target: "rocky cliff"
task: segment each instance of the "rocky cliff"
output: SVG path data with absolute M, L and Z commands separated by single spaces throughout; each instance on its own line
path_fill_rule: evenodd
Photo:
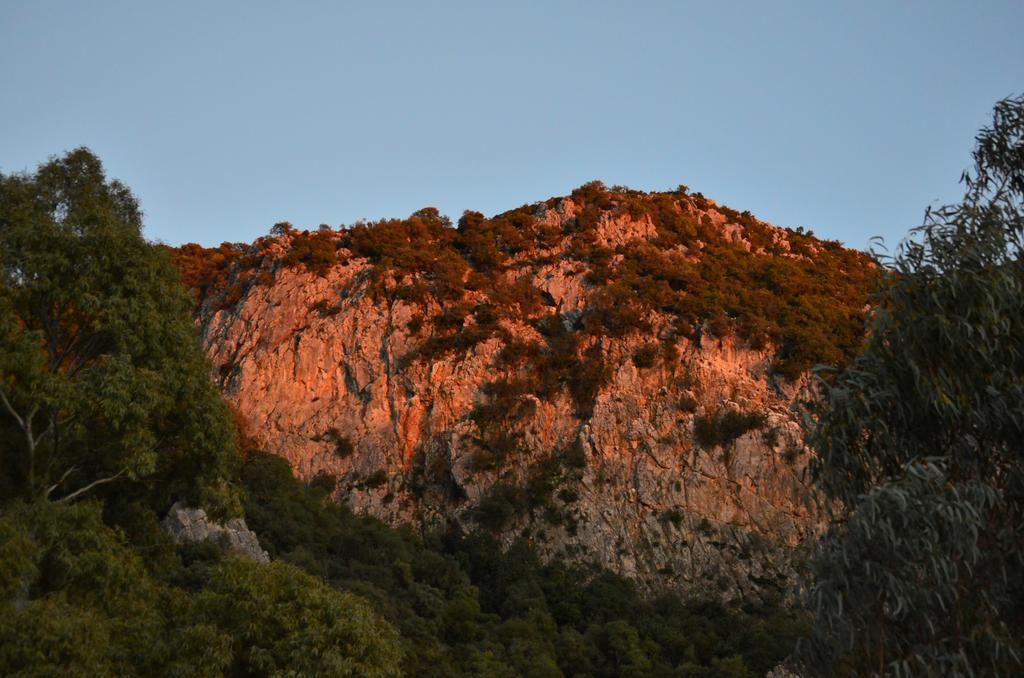
M 527 206 L 489 219 L 468 211 L 454 229 L 431 208 L 399 220 L 308 233 L 283 224 L 254 245 L 178 251 L 186 277 L 201 298 L 197 322 L 224 392 L 261 446 L 288 459 L 301 477 L 333 487 L 334 497 L 390 521 L 492 532 L 507 540 L 524 536 L 550 555 L 598 563 L 653 588 L 670 587 L 691 595 L 748 601 L 788 589 L 791 551 L 817 523 L 805 483 L 806 460 L 794 409 L 807 366 L 814 361 L 839 362 L 859 341 L 860 315 L 873 274 L 867 258 L 804 233 L 773 227 L 687 192 L 647 194 L 589 184 L 568 197 Z

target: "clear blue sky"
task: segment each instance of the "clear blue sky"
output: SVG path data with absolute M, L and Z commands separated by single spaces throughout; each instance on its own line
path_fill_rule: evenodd
M 860 248 L 875 234 L 894 244 L 921 218 L 925 205 L 956 199 L 974 136 L 998 98 L 1024 91 L 1024 1 L 922 2 L 367 2 L 355 3 L 59 2 L 1 0 L 0 19 L 0 172 L 30 170 L 49 156 L 86 144 L 139 196 L 146 215 L 146 235 L 171 243 L 252 240 L 283 219 L 303 228 L 408 214 L 430 204 L 456 219 L 465 208 L 493 213 L 569 191 L 591 178 L 646 190 L 671 189 L 682 182 L 716 200 L 780 225 L 805 227 Z

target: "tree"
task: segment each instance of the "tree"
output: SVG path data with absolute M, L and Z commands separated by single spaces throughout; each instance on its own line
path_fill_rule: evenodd
M 993 123 L 976 137 L 974 173 L 964 173 L 965 195 L 960 204 L 930 211 L 891 261 L 890 286 L 877 298 L 865 347 L 852 364 L 821 387 L 822 396 L 809 412 L 808 441 L 818 454 L 812 470 L 830 511 L 831 524 L 812 565 L 815 582 L 809 598 L 817 619 L 813 641 L 801 652 L 806 671 L 820 675 L 867 674 L 1008 675 L 1024 671 L 1024 322 L 1024 98 L 1011 98 L 996 104 Z
M 236 675 L 306 675 L 382 677 L 400 675 L 401 651 L 395 629 L 379 618 L 364 600 L 354 595 L 336 590 L 293 566 L 278 562 L 262 565 L 234 557 L 219 564 L 208 585 L 196 601 L 196 617 L 199 622 L 213 625 L 231 637 L 234 657 L 230 671 Z
M 141 238 L 141 212 L 129 189 L 117 181 L 106 181 L 100 160 L 82 147 L 40 166 L 33 175 L 0 175 L 0 489 L 7 496 L 68 501 L 117 481 L 140 492 L 145 486 L 139 481 L 160 479 L 153 500 L 165 505 L 180 497 L 227 513 L 238 507 L 226 483 L 235 454 L 231 422 L 211 381 L 190 320 L 190 303 L 166 254 Z
M 168 587 L 150 576 L 155 562 L 147 562 L 126 542 L 121 532 L 104 524 L 98 501 L 68 503 L 47 502 L 32 504 L 13 502 L 0 515 L 0 675 L 17 675 L 221 675 L 230 662 L 230 637 L 197 619 L 185 590 Z

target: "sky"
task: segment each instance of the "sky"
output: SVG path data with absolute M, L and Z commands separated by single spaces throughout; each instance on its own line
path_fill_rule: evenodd
M 108 175 L 127 183 L 142 203 L 146 237 L 172 244 L 254 240 L 282 220 L 304 228 L 407 215 L 433 205 L 454 220 L 467 208 L 491 214 L 561 194 L 593 179 L 643 190 L 671 190 L 680 184 L 779 226 L 804 227 L 862 250 L 877 235 L 891 248 L 921 221 L 925 206 L 957 201 L 976 132 L 989 121 L 995 101 L 1024 91 L 1024 1 L 952 2 L 618 2 L 549 0 L 545 2 L 65 2 L 0 0 L 0 173 L 30 171 L 49 157 L 85 144 L 103 160 Z

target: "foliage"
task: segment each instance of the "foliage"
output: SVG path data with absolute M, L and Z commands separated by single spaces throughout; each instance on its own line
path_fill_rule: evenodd
M 159 518 L 173 501 L 183 499 L 223 517 L 238 513 L 237 448 L 230 414 L 213 385 L 190 319 L 189 300 L 163 250 L 141 239 L 138 207 L 127 188 L 105 179 L 98 159 L 83 148 L 43 165 L 34 176 L 0 176 L 0 557 L 0 675 L 264 675 L 294 671 L 330 675 L 396 675 L 401 657 L 395 632 L 359 597 L 334 590 L 296 568 L 282 564 L 264 566 L 225 558 L 211 543 L 176 546 L 158 527 Z M 217 274 L 200 268 L 198 279 Z
M 256 266 L 268 277 L 280 267 L 302 264 L 320 273 L 335 260 L 347 260 L 346 252 L 370 263 L 369 277 L 357 280 L 379 298 L 416 304 L 422 307 L 409 329 L 415 334 L 432 325 L 411 359 L 430 360 L 451 353 L 461 354 L 496 336 L 506 345 L 516 341 L 509 325 L 571 320 L 530 282 L 541 267 L 558 262 L 567 270 L 582 274 L 589 290 L 581 319 L 574 319 L 569 331 L 579 336 L 570 348 L 577 351 L 556 373 L 540 378 L 561 388 L 569 386 L 573 362 L 583 361 L 580 351 L 591 345 L 583 339 L 621 338 L 650 330 L 656 313 L 669 318 L 673 329 L 659 336 L 668 347 L 680 336 L 700 342 L 704 332 L 717 338 L 735 335 L 756 349 L 775 348 L 774 373 L 794 380 L 815 363 L 839 364 L 854 354 L 863 337 L 863 310 L 869 291 L 879 283 L 880 273 L 865 255 L 842 248 L 839 243 L 819 240 L 803 230 L 774 229 L 746 212 L 740 213 L 685 191 L 647 193 L 590 182 L 571 193 L 571 212 L 563 212 L 559 221 L 544 217 L 546 210 L 562 210 L 570 202 L 555 198 L 487 218 L 477 212 L 464 212 L 456 229 L 432 207 L 405 218 L 359 223 L 338 232 L 299 233 L 286 224 L 274 231 L 286 254 L 274 260 L 268 238 L 256 242 L 223 283 L 220 306 L 233 305 L 253 279 L 247 270 Z M 650 223 L 656 234 L 613 247 L 598 241 L 601 223 L 622 217 Z M 574 393 L 578 411 L 585 416 L 594 403 L 578 398 L 594 390 L 588 386 Z M 198 267 L 182 247 L 187 280 L 204 279 L 188 272 Z M 220 251 L 207 250 L 214 262 L 224 259 Z
M 1022 673 L 1024 628 L 1024 455 L 1024 265 L 1020 256 L 1024 229 L 1024 97 L 998 103 L 992 126 L 978 133 L 973 176 L 965 173 L 966 193 L 961 204 L 931 211 L 892 261 L 894 284 L 877 301 L 867 346 L 851 365 L 822 387 L 822 400 L 810 410 L 808 442 L 817 453 L 813 473 L 835 515 L 814 564 L 815 582 L 809 599 L 817 615 L 814 642 L 805 648 L 804 661 L 813 673 L 1007 675 Z
M 33 505 L 9 504 L 0 518 L 0 531 L 20 531 L 24 550 L 17 569 L 10 568 L 9 552 L 3 554 L 5 566 L 3 589 L 16 593 L 0 601 L 0 670 L 5 676 L 21 672 L 35 675 L 70 670 L 82 674 L 152 674 L 174 666 L 200 676 L 218 672 L 225 664 L 227 652 L 226 640 L 212 629 L 189 619 L 187 595 L 153 581 L 140 555 L 125 542 L 121 534 L 103 524 L 98 504 L 88 502 L 71 505 L 42 503 Z
M 703 416 L 699 415 L 694 418 L 694 438 L 698 444 L 705 448 L 729 445 L 746 432 L 762 427 L 766 419 L 764 414 L 753 412 L 743 412 L 732 410 L 726 410 Z
M 80 674 L 125 675 L 267 675 L 290 671 L 309 672 L 335 676 L 396 675 L 400 654 L 394 630 L 379 619 L 362 599 L 330 588 L 296 568 L 283 564 L 264 565 L 220 556 L 217 550 L 197 558 L 182 547 L 177 554 L 166 536 L 154 532 L 155 543 L 132 545 L 123 532 L 104 525 L 98 503 L 8 505 L 0 519 L 0 533 L 18 533 L 17 556 L 7 547 L 0 555 L 3 570 L 0 624 L 0 670 L 5 676 L 23 672 L 34 675 L 69 670 Z
M 0 458 L 0 488 L 9 496 L 70 500 L 87 491 L 102 491 L 116 481 L 122 495 L 141 492 L 164 507 L 181 497 L 224 513 L 238 510 L 237 503 L 226 483 L 235 452 L 229 420 L 198 347 L 190 315 L 190 304 L 165 253 L 142 240 L 140 210 L 130 191 L 117 181 L 106 181 L 100 161 L 86 149 L 79 149 L 41 165 L 33 175 L 0 175 Z
M 275 227 L 291 236 L 289 251 L 285 257 L 284 264 L 293 266 L 302 263 L 308 270 L 322 277 L 338 259 L 334 233 L 327 231 L 318 231 L 311 233 L 307 231 L 295 231 L 286 224 L 280 224 Z
M 377 618 L 365 601 L 353 595 L 337 591 L 293 566 L 282 563 L 260 565 L 234 557 L 221 562 L 195 602 L 195 620 L 210 625 L 232 638 L 233 662 L 229 669 L 233 674 L 264 675 L 290 673 L 341 676 L 397 676 L 400 657 L 395 630 Z
M 752 608 L 746 612 L 730 612 L 714 604 L 686 604 L 669 595 L 646 601 L 627 580 L 607 572 L 553 563 L 543 564 L 527 542 L 518 540 L 506 553 L 495 540 L 483 535 L 466 536 L 454 529 L 441 535 L 417 535 L 407 528 L 393 529 L 376 520 L 328 502 L 293 479 L 287 463 L 278 457 L 252 452 L 242 470 L 247 491 L 246 518 L 274 559 L 297 565 L 335 587 L 362 596 L 400 632 L 404 674 L 420 676 L 507 675 L 624 675 L 630 666 L 636 675 L 761 675 L 789 654 L 797 638 L 808 632 L 800 614 L 773 607 Z M 509 488 L 513 502 L 529 502 L 529 487 Z
M 633 353 L 632 360 L 635 366 L 640 369 L 647 369 L 653 367 L 656 363 L 656 359 L 660 352 L 659 347 L 655 344 L 648 343 L 637 348 Z
M 340 459 L 344 459 L 353 455 L 355 450 L 354 446 L 349 437 L 341 435 L 335 437 L 335 454 Z
M 176 248 L 163 247 L 171 256 L 179 273 L 181 281 L 192 293 L 196 304 L 200 304 L 209 296 L 225 286 L 232 266 L 242 257 L 248 245 L 224 242 L 218 248 L 206 248 L 194 243 L 189 243 Z
M 583 205 L 578 241 L 592 238 L 594 225 L 586 215 L 591 208 L 629 214 L 634 219 L 649 219 L 658 234 L 654 239 L 629 242 L 612 251 L 579 242 L 575 250 L 592 268 L 590 279 L 605 286 L 608 297 L 595 297 L 596 307 L 591 322 L 591 330 L 615 335 L 635 322 L 642 326 L 631 307 L 671 314 L 683 334 L 699 340 L 693 329 L 704 325 L 715 337 L 734 333 L 758 349 L 772 342 L 778 349 L 774 368 L 778 374 L 792 380 L 815 363 L 837 364 L 850 357 L 860 344 L 863 333 L 862 310 L 868 293 L 879 281 L 879 272 L 866 256 L 829 241 L 819 241 L 801 230 L 777 231 L 749 215 L 721 206 L 713 206 L 700 195 L 683 192 L 646 194 L 626 189 L 607 189 L 593 182 L 571 196 Z M 742 241 L 711 221 L 710 214 L 716 212 L 741 231 Z M 620 255 L 617 263 L 612 263 L 612 254 Z

